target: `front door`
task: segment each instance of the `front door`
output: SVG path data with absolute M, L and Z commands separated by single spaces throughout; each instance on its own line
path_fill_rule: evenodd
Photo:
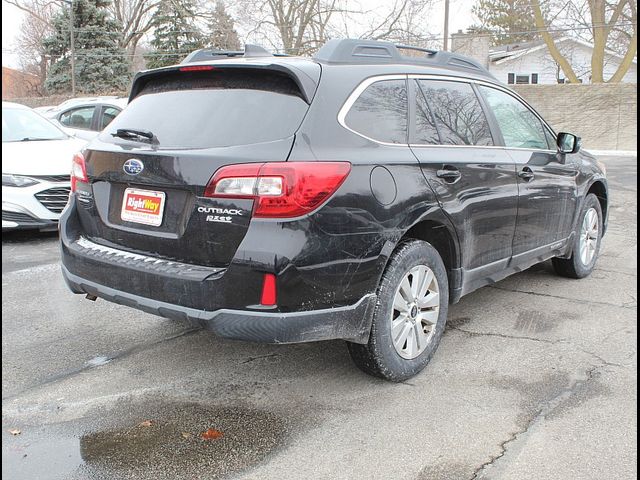
M 516 164 L 519 194 L 517 222 L 513 248 L 514 257 L 538 256 L 549 250 L 557 249 L 559 244 L 570 235 L 577 202 L 577 186 L 576 182 L 577 170 L 571 155 L 559 154 L 555 146 L 555 138 L 535 113 L 525 104 L 507 92 L 486 86 L 480 86 L 479 89 L 495 118 L 500 129 L 507 152 Z

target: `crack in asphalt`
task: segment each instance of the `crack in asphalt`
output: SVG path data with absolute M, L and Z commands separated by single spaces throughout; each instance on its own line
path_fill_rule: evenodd
M 469 480 L 479 480 L 485 471 L 508 453 L 508 445 L 526 435 L 534 425 L 538 423 L 571 397 L 583 385 L 592 380 L 597 370 L 606 367 L 618 367 L 625 368 L 625 365 L 608 361 L 598 354 L 585 349 L 566 339 L 551 340 L 533 337 L 487 332 L 480 332 L 449 326 L 448 329 L 455 330 L 470 336 L 488 336 L 506 339 L 530 341 L 553 345 L 568 345 L 587 355 L 591 356 L 598 361 L 598 365 L 593 366 L 585 371 L 585 379 L 577 380 L 561 392 L 543 403 L 527 422 L 523 429 L 510 434 L 508 438 L 499 444 L 500 453 L 491 457 L 475 470 Z M 624 326 L 608 334 L 607 338 L 628 327 Z
M 2 402 L 13 400 L 23 395 L 32 391 L 66 379 L 84 372 L 98 367 L 111 362 L 117 360 L 127 357 L 136 353 L 143 352 L 160 344 L 186 336 L 196 332 L 202 331 L 202 327 L 194 327 L 182 331 L 170 336 L 161 338 L 149 343 L 135 345 L 112 356 L 104 357 L 106 361 L 98 364 L 86 363 L 81 367 L 76 368 L 64 371 L 28 386 L 16 393 L 2 397 Z
M 515 293 L 520 293 L 530 295 L 546 297 L 565 300 L 570 301 L 575 303 L 599 305 L 611 307 L 635 310 L 637 309 L 637 305 L 627 305 L 627 303 L 621 305 L 607 302 L 602 302 L 590 300 L 582 299 L 578 299 L 556 295 L 525 290 L 511 289 L 503 287 L 499 287 L 494 285 L 489 285 L 488 288 Z
M 597 370 L 603 368 L 607 364 L 602 364 L 593 366 L 584 372 L 585 378 L 577 380 L 558 394 L 542 403 L 534 415 L 533 414 L 524 427 L 520 430 L 511 434 L 507 439 L 499 444 L 500 452 L 479 466 L 473 473 L 469 480 L 477 480 L 483 477 L 487 469 L 492 467 L 507 454 L 509 445 L 527 435 L 530 431 L 536 425 L 573 396 L 579 388 L 591 381 L 594 377 Z
M 241 364 L 246 364 L 254 361 L 257 360 L 276 357 L 282 356 L 280 354 L 276 353 L 271 353 L 273 354 L 269 354 L 252 357 L 248 357 L 245 361 L 241 362 Z
M 637 273 L 620 271 L 619 270 L 605 269 L 599 267 L 593 272 L 601 272 L 614 273 L 633 277 L 637 277 Z
M 526 336 L 502 334 L 503 333 L 485 332 L 480 332 L 468 330 L 452 326 L 447 326 L 446 329 L 454 330 L 472 336 L 489 336 L 507 339 L 525 340 L 553 345 L 568 345 L 585 354 L 593 357 L 600 362 L 601 366 L 609 366 L 625 368 L 627 365 L 611 362 L 605 359 L 597 353 L 589 351 L 569 340 L 563 339 L 552 340 Z M 605 338 L 607 338 L 627 328 L 627 326 L 624 326 L 608 334 Z

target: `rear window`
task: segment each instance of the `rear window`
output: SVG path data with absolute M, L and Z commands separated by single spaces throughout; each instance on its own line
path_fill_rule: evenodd
M 149 130 L 158 138 L 160 149 L 193 149 L 230 146 L 272 141 L 288 137 L 294 134 L 299 127 L 308 108 L 307 103 L 301 98 L 299 89 L 293 80 L 279 73 L 239 70 L 233 71 L 220 69 L 206 72 L 177 72 L 149 81 L 137 96 L 108 126 L 101 135 L 103 140 L 113 139 L 110 134 L 121 128 Z M 127 140 L 114 139 L 118 142 Z

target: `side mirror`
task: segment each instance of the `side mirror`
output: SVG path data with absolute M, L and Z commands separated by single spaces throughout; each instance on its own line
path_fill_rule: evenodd
M 557 135 L 557 146 L 560 153 L 571 154 L 575 154 L 580 150 L 581 146 L 581 138 L 577 136 L 570 133 L 562 132 Z

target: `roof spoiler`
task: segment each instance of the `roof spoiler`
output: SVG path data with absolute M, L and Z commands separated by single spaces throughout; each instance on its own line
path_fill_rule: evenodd
M 247 58 L 270 57 L 276 56 L 277 57 L 288 56 L 285 54 L 273 54 L 260 46 L 249 44 L 245 44 L 245 49 L 236 51 L 232 50 L 208 49 L 200 49 L 191 53 L 182 60 L 181 64 L 186 64 L 196 62 L 212 60 L 219 60 L 227 58 Z
M 215 57 L 207 52 L 207 57 L 209 61 L 224 59 L 229 59 L 229 62 L 217 62 L 211 66 L 211 70 L 218 71 L 228 69 L 263 70 L 282 73 L 292 79 L 298 87 L 304 101 L 310 105 L 319 83 L 320 68 L 316 65 L 317 73 L 303 69 L 291 62 L 248 62 L 232 62 L 233 56 L 226 55 Z M 197 63 L 192 68 L 207 67 L 208 61 L 200 59 L 187 62 L 183 61 L 181 64 L 139 72 L 134 77 L 129 97 L 129 102 L 139 95 L 149 81 L 167 75 L 174 74 L 183 70 L 191 70 L 187 64 Z M 239 58 L 246 58 L 242 52 Z

